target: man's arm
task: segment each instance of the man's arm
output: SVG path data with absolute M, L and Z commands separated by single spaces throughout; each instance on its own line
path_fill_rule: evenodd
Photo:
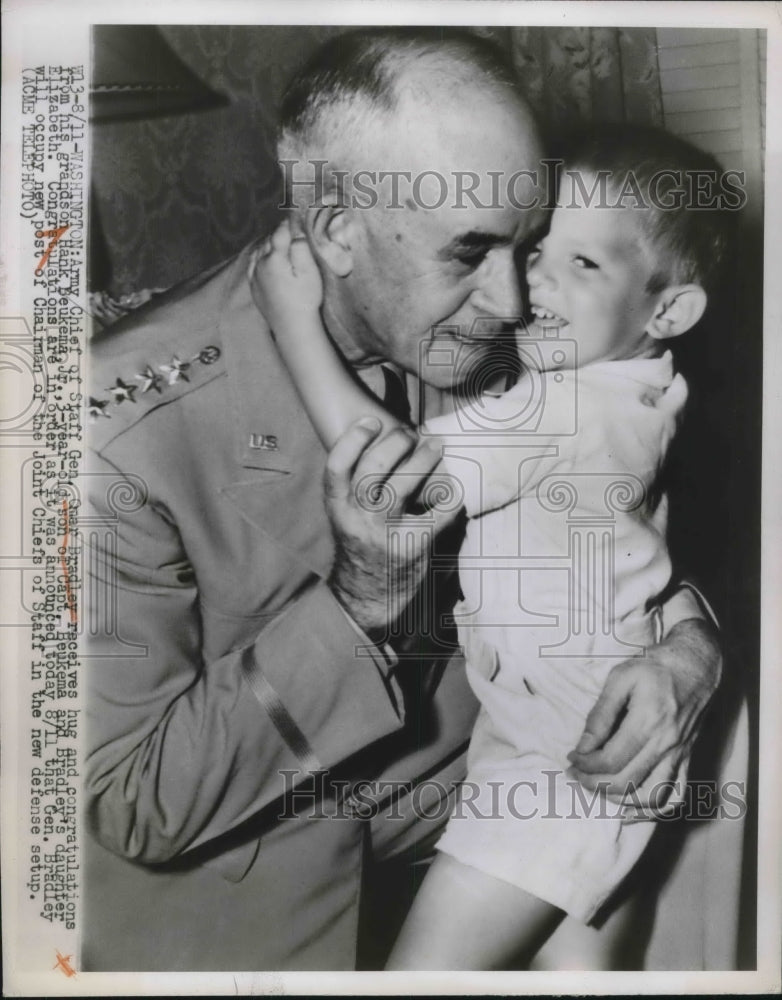
M 280 797 L 287 787 L 281 771 L 295 771 L 299 781 L 318 768 L 327 768 L 401 727 L 403 721 L 377 664 L 360 652 L 361 641 L 325 581 L 308 587 L 278 615 L 236 621 L 205 606 L 178 528 L 150 496 L 134 509 L 118 512 L 110 490 L 95 488 L 91 513 L 104 524 L 117 523 L 116 531 L 98 531 L 88 555 L 93 574 L 84 596 L 92 604 L 87 619 L 101 633 L 89 643 L 88 673 L 89 747 L 86 782 L 89 820 L 99 840 L 116 853 L 147 863 L 161 863 L 228 831 Z M 239 640 L 235 649 L 221 655 L 203 647 L 206 640 L 226 629 Z M 90 482 L 124 485 L 128 482 L 109 464 L 99 459 Z M 117 629 L 105 626 L 114 616 Z
M 402 727 L 401 699 L 379 646 L 387 640 L 392 624 L 413 597 L 427 571 L 433 531 L 448 525 L 457 512 L 429 512 L 423 519 L 401 513 L 402 506 L 440 458 L 400 428 L 376 442 L 377 429 L 356 425 L 346 433 L 329 456 L 324 487 L 336 552 L 330 579 L 307 586 L 280 612 L 235 618 L 206 604 L 187 553 L 187 543 L 212 548 L 221 525 L 199 523 L 200 541 L 192 542 L 193 524 L 185 529 L 152 490 L 142 503 L 118 506 L 102 482 L 129 488 L 129 481 L 104 457 L 94 457 L 91 515 L 104 525 L 116 524 L 116 531 L 93 531 L 88 620 L 97 625 L 115 618 L 121 642 L 101 625 L 90 645 L 88 705 L 90 716 L 86 785 L 89 821 L 98 839 L 112 851 L 146 863 L 161 863 L 224 834 L 279 798 L 292 784 L 281 772 L 294 772 L 296 784 L 314 771 L 325 770 Z M 362 486 L 369 479 L 395 498 L 392 507 L 373 503 Z M 407 540 L 395 558 L 388 557 L 388 517 Z M 362 645 L 356 626 L 369 637 Z
M 600 697 L 587 719 L 583 735 L 569 758 L 573 765 L 572 774 L 587 787 L 595 790 L 600 782 L 608 782 L 608 793 L 619 798 L 633 788 L 638 792 L 633 801 L 646 804 L 649 792 L 657 783 L 675 778 L 679 764 L 689 752 L 698 731 L 698 724 L 720 681 L 722 658 L 715 624 L 706 619 L 690 590 L 681 590 L 671 597 L 671 610 L 665 617 L 682 616 L 669 630 L 660 644 L 647 649 L 645 658 L 625 661 L 612 670 Z

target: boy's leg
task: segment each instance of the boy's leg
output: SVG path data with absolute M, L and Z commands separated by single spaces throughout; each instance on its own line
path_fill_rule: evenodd
M 521 951 L 528 957 L 536 952 L 562 919 L 562 911 L 515 886 L 463 864 L 446 854 L 438 854 L 431 866 L 391 954 L 386 968 L 394 970 L 487 970 L 511 967 Z
M 654 912 L 654 901 L 644 901 L 636 895 L 624 900 L 599 927 L 585 924 L 571 917 L 566 917 L 542 946 L 530 963 L 529 968 L 534 971 L 607 971 L 638 970 L 643 968 L 644 955 L 648 939 L 649 924 Z

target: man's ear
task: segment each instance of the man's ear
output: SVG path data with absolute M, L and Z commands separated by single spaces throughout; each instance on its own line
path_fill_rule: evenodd
M 644 330 L 655 339 L 668 339 L 684 333 L 696 324 L 704 313 L 707 302 L 706 292 L 700 285 L 694 284 L 667 287 L 659 296 L 652 316 Z
M 347 277 L 353 269 L 354 257 L 355 221 L 350 210 L 340 205 L 321 205 L 307 210 L 302 221 L 310 237 L 312 247 L 316 255 L 332 273 L 338 277 Z

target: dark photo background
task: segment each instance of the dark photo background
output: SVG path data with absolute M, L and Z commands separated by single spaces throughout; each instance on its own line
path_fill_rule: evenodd
M 737 222 L 737 249 L 730 280 L 700 326 L 676 345 L 677 362 L 691 386 L 691 408 L 671 459 L 671 543 L 676 561 L 700 584 L 721 620 L 725 652 L 725 681 L 712 709 L 694 764 L 695 777 L 712 774 L 722 734 L 729 731 L 742 697 L 748 697 L 752 722 L 750 776 L 757 768 L 757 690 L 759 670 L 760 450 L 762 387 L 762 182 L 764 74 L 764 33 L 746 29 L 475 28 L 508 49 L 547 138 L 552 142 L 591 122 L 624 121 L 667 127 L 714 153 L 726 168 L 746 170 L 749 203 Z M 113 123 L 97 122 L 92 131 L 92 202 L 98 222 L 91 245 L 91 288 L 117 298 L 169 286 L 228 257 L 274 224 L 279 193 L 274 151 L 275 110 L 287 78 L 320 42 L 347 29 L 327 26 L 171 26 L 158 29 L 168 48 L 225 103 L 211 109 Z M 755 832 L 748 823 L 738 961 L 742 968 L 755 967 Z M 754 781 L 748 791 L 754 818 Z

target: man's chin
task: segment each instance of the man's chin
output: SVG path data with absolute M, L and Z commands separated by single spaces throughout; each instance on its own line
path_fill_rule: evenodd
M 472 394 L 479 393 L 488 382 L 494 382 L 501 373 L 507 374 L 518 369 L 518 355 L 514 339 L 501 337 L 468 339 L 454 337 L 450 338 L 438 337 L 429 343 L 421 358 L 420 377 L 425 383 L 440 389 L 468 389 Z
M 460 344 L 455 346 L 438 346 L 437 350 L 430 353 L 430 357 L 424 360 L 420 367 L 420 377 L 422 381 L 438 389 L 453 389 L 472 381 L 476 374 L 488 361 L 489 353 L 485 345 L 468 345 Z

